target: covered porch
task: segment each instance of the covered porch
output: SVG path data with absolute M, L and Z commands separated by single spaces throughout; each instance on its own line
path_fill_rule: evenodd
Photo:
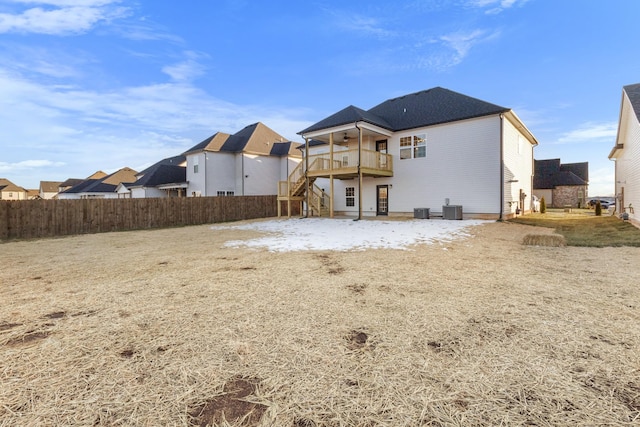
M 300 133 L 305 140 L 304 159 L 290 175 L 288 180 L 279 182 L 278 191 L 278 201 L 287 201 L 289 209 L 291 213 L 290 203 L 294 201 L 306 203 L 306 216 L 316 215 L 334 217 L 334 179 L 359 179 L 358 191 L 359 219 L 362 214 L 362 178 L 367 177 L 393 177 L 393 156 L 387 153 L 388 140 L 392 132 L 379 126 L 360 120 L 346 124 L 325 129 L 313 130 Z M 329 178 L 329 191 L 326 195 L 314 183 L 317 178 Z M 315 153 L 310 155 L 310 147 Z M 278 216 L 282 215 L 279 208 Z

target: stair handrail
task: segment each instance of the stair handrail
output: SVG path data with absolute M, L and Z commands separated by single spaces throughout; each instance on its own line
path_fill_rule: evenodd
M 310 205 L 312 209 L 317 212 L 318 216 L 322 216 L 323 208 L 328 208 L 330 200 L 328 194 L 314 183 L 312 188 L 310 200 Z

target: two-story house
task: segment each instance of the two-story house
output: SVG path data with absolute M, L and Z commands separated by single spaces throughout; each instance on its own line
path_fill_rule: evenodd
M 635 223 L 640 225 L 640 214 L 635 214 L 635 209 L 640 207 L 640 83 L 623 87 L 616 143 L 609 155 L 609 159 L 615 161 L 615 192 L 617 200 L 616 210 Z
M 300 145 L 286 139 L 262 123 L 258 122 L 248 126 L 234 134 L 219 132 L 209 137 L 185 152 L 186 162 L 187 196 L 192 197 L 205 196 L 272 195 L 276 193 L 275 183 L 286 178 L 301 160 Z
M 431 89 L 387 100 L 367 111 L 351 105 L 299 132 L 305 141 L 303 161 L 278 188 L 278 199 L 289 202 L 304 201 L 308 215 L 317 215 L 326 210 L 328 215 L 372 216 L 379 215 L 411 215 L 428 209 L 431 216 L 445 216 L 501 219 L 531 211 L 534 169 L 533 148 L 539 143 L 513 110 L 442 88 Z

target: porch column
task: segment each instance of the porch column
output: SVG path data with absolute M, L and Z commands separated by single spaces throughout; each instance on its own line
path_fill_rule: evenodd
M 305 137 L 305 187 L 306 209 L 306 213 L 305 217 L 309 219 L 309 206 L 310 198 L 309 191 L 310 189 L 308 173 L 309 159 L 309 139 Z
M 362 151 L 362 130 L 356 121 L 355 126 L 358 130 L 358 175 L 359 179 L 358 192 L 358 220 L 362 219 L 362 192 L 363 178 L 361 169 Z
M 287 177 L 287 208 L 288 218 L 292 217 L 291 216 L 291 207 L 292 209 L 291 200 L 291 182 L 289 177 Z
M 334 218 L 334 182 L 333 178 L 334 152 L 334 148 L 333 133 L 330 133 L 329 137 L 330 151 L 330 163 L 329 167 L 330 173 L 329 171 L 330 185 L 330 218 Z

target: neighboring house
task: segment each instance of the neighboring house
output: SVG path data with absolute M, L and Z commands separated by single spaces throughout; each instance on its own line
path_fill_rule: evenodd
M 41 192 L 37 189 L 26 189 L 27 195 L 27 200 L 41 200 L 40 193 Z
M 53 199 L 58 193 L 62 182 L 40 181 L 39 192 L 38 194 L 40 199 Z
M 120 183 L 131 183 L 136 181 L 136 171 L 127 167 L 125 167 L 113 173 L 99 178 L 94 178 L 103 174 L 102 172 L 94 174 L 89 178 L 58 194 L 58 199 L 81 199 L 104 198 L 118 198 L 117 188 Z
M 303 198 L 311 215 L 318 214 L 328 206 L 328 215 L 412 215 L 429 209 L 430 216 L 501 219 L 532 210 L 533 148 L 538 142 L 512 110 L 436 86 L 431 89 L 388 100 L 368 110 L 350 106 L 299 132 L 305 140 L 305 158 L 298 169 L 291 174 L 287 182 L 279 184 L 279 200 L 294 201 Z
M 549 159 L 547 160 L 535 160 L 534 175 L 534 193 L 540 200 L 543 196 L 547 207 L 586 207 L 588 194 L 588 162 L 562 164 L 560 159 Z
M 301 145 L 293 143 L 259 122 L 248 126 L 233 135 L 219 132 L 206 139 L 185 152 L 187 162 L 186 181 L 188 182 L 187 193 L 188 197 L 207 196 L 262 195 L 272 195 L 276 193 L 276 183 L 287 178 L 289 174 L 301 161 L 301 153 L 297 148 Z
M 176 197 L 185 197 L 188 184 L 186 177 L 186 158 L 183 154 L 170 158 L 164 159 L 144 170 L 136 175 L 137 179 L 134 183 L 120 185 L 117 191 L 120 197 L 143 198 Z
M 85 181 L 84 179 L 70 178 L 59 184 L 58 193 L 64 192 L 64 191 L 69 189 L 76 185 L 81 183 L 81 182 Z
M 615 192 L 618 212 L 627 214 L 629 219 L 640 225 L 640 212 L 635 214 L 635 208 L 640 208 L 640 83 L 623 87 L 620 113 L 616 143 L 608 157 L 615 162 Z
M 27 200 L 27 191 L 23 188 L 16 185 L 7 179 L 3 178 L 0 178 L 0 200 Z

